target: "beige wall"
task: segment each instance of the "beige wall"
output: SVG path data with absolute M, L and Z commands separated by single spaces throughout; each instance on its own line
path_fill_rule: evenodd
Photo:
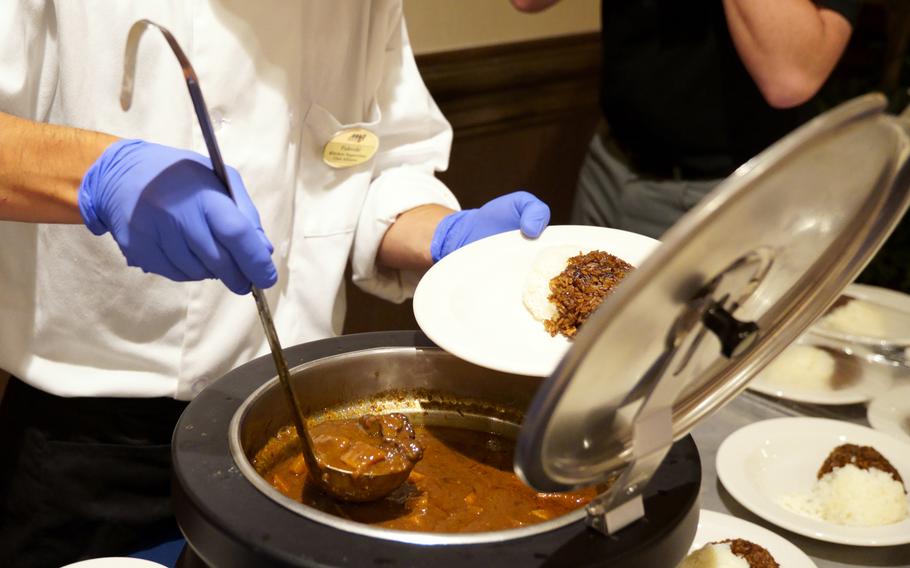
M 563 0 L 552 8 L 537 14 L 524 14 L 515 10 L 508 0 L 404 0 L 404 10 L 413 49 L 418 54 L 453 50 L 599 31 L 600 0 Z

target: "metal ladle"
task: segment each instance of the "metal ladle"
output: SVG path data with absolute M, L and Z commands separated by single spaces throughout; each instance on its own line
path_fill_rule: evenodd
M 269 307 L 263 292 L 257 286 L 252 286 L 252 292 L 283 390 L 288 403 L 291 407 L 294 425 L 301 443 L 302 452 L 312 479 L 330 494 L 339 499 L 349 501 L 368 501 L 380 499 L 393 491 L 407 480 L 414 463 L 402 470 L 382 473 L 354 475 L 353 471 L 342 469 L 329 465 L 317 455 L 301 409 L 291 387 L 288 368 L 274 326 Z M 140 39 L 147 28 L 154 28 L 161 32 L 181 65 L 187 86 L 215 173 L 233 200 L 234 195 L 213 130 L 210 117 L 194 69 L 175 38 L 169 30 L 151 21 L 144 19 L 134 23 L 129 32 L 125 51 L 123 80 L 120 100 L 123 110 L 129 110 L 132 100 L 137 54 Z

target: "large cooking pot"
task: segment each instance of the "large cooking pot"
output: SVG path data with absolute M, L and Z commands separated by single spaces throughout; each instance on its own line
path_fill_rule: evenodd
M 531 566 L 572 566 L 621 565 L 628 568 L 675 566 L 686 554 L 697 527 L 701 469 L 696 447 L 689 436 L 676 443 L 644 494 L 647 522 L 636 523 L 610 538 L 585 527 L 583 510 L 538 525 L 486 533 L 436 534 L 381 529 L 345 520 L 288 499 L 266 483 L 251 466 L 250 459 L 290 418 L 269 358 L 263 356 L 235 370 L 201 393 L 189 406 L 179 421 L 174 437 L 175 507 L 177 519 L 193 552 L 211 566 L 362 566 L 366 562 L 386 566 Z M 437 349 L 419 331 L 351 335 L 286 348 L 296 394 L 314 408 L 354 407 L 367 401 L 383 410 L 408 412 L 417 421 L 493 431 L 513 436 L 541 380 L 495 372 L 472 365 Z

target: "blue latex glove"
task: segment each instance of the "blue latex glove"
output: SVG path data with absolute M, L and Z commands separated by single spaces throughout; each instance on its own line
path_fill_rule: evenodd
M 178 281 L 188 281 L 217 278 L 236 294 L 248 293 L 252 284 L 265 289 L 277 281 L 277 271 L 271 259 L 273 248 L 262 230 L 258 213 L 249 198 L 238 172 L 230 167 L 228 173 L 237 203 L 229 197 L 224 186 L 212 171 L 210 159 L 196 153 L 137 140 L 121 140 L 108 147 L 83 177 L 78 196 L 78 204 L 85 224 L 96 235 L 111 233 L 130 265 Z
M 431 255 L 434 262 L 469 243 L 492 235 L 520 228 L 523 235 L 530 238 L 537 238 L 548 224 L 550 217 L 549 207 L 533 195 L 524 191 L 518 191 L 493 199 L 480 208 L 456 212 L 445 217 L 436 228 L 431 244 Z

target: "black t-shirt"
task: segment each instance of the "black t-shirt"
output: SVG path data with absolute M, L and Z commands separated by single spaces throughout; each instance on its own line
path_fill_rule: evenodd
M 814 100 L 792 109 L 774 109 L 768 105 L 738 56 L 728 29 L 721 0 L 602 0 L 603 62 L 601 104 L 613 136 L 625 150 L 641 162 L 680 167 L 709 176 L 722 177 L 815 114 Z M 861 0 L 816 0 L 818 4 L 837 11 L 853 23 Z

